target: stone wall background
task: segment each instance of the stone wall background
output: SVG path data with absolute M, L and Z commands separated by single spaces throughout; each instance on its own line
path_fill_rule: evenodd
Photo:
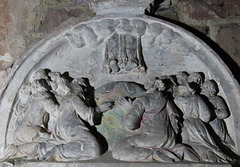
M 0 0 L 0 85 L 4 80 L 10 71 L 12 66 L 17 59 L 37 42 L 45 37 L 52 32 L 71 23 L 87 20 L 95 14 L 89 10 L 88 3 L 95 0 Z M 193 33 L 204 41 L 217 52 L 224 61 L 229 67 L 237 80 L 240 82 L 240 0 L 155 0 L 152 8 L 147 14 L 169 21 L 182 27 Z

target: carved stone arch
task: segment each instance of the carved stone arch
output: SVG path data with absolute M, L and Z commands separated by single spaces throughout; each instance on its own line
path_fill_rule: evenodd
M 95 88 L 97 88 L 109 82 L 118 81 L 127 81 L 139 83 L 149 88 L 154 78 L 165 75 L 174 75 L 180 71 L 186 71 L 190 73 L 202 71 L 205 75 L 206 79 L 213 79 L 218 83 L 219 93 L 225 100 L 231 112 L 231 116 L 225 120 L 230 134 L 234 141 L 236 146 L 236 152 L 240 155 L 240 142 L 239 138 L 240 134 L 240 125 L 239 121 L 240 115 L 239 111 L 240 105 L 240 93 L 238 84 L 227 67 L 215 52 L 208 46 L 195 36 L 180 27 L 159 19 L 148 17 L 111 17 L 106 17 L 98 18 L 63 29 L 42 40 L 31 49 L 18 60 L 1 89 L 0 110 L 1 114 L 0 145 L 1 154 L 5 147 L 13 143 L 12 135 L 14 128 L 11 121 L 12 115 L 12 110 L 17 94 L 23 83 L 27 81 L 32 74 L 39 69 L 48 69 L 62 73 L 67 72 L 73 78 L 85 77 L 89 79 L 91 85 Z M 137 47 L 136 54 L 138 59 L 132 69 L 128 70 L 124 67 L 115 67 L 111 67 L 110 71 L 114 71 L 114 68 L 120 68 L 114 72 L 103 73 L 104 60 L 106 49 L 106 43 L 109 38 L 113 37 L 117 48 L 116 54 L 122 56 L 127 49 L 122 47 L 126 45 L 124 38 L 132 38 L 135 42 L 136 32 L 133 31 L 135 27 L 131 27 L 134 21 L 140 21 L 146 24 L 145 30 L 139 36 L 141 44 L 133 43 L 136 48 L 132 47 L 131 54 Z M 116 65 L 120 60 L 117 56 L 112 59 L 116 60 Z M 131 56 L 126 56 L 128 62 Z M 117 32 L 117 36 L 111 36 Z

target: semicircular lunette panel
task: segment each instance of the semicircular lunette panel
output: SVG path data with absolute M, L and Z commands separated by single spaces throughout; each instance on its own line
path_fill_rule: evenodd
M 239 91 L 238 85 L 220 59 L 211 49 L 198 39 L 182 29 L 163 21 L 151 18 L 135 17 L 107 17 L 78 24 L 42 41 L 27 53 L 15 66 L 13 71 L 2 89 L 1 96 L 0 110 L 3 114 L 1 121 L 6 128 L 1 129 L 1 150 L 3 158 L 22 158 L 46 160 L 67 161 L 92 159 L 100 156 L 104 151 L 111 150 L 115 159 L 126 161 L 154 161 L 169 162 L 185 160 L 215 162 L 231 162 L 239 152 L 237 136 L 239 136 L 239 125 L 237 121 L 239 117 Z M 140 152 L 145 154 L 141 157 L 138 156 Z

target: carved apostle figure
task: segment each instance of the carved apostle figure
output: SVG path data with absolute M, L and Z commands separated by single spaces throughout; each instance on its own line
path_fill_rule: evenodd
M 60 73 L 55 72 L 51 72 L 49 75 L 52 81 L 50 81 L 51 86 L 54 93 L 57 97 L 59 105 L 58 112 L 59 112 L 55 127 L 52 133 L 52 136 L 59 144 L 45 154 L 42 159 L 46 160 L 50 159 L 59 161 L 80 160 L 92 159 L 100 156 L 101 152 L 101 146 L 97 140 L 87 127 L 86 124 L 87 123 L 91 126 L 95 125 L 101 117 L 101 113 L 111 108 L 112 103 L 105 103 L 98 107 L 94 107 L 88 106 L 84 100 L 85 95 L 83 94 L 81 86 L 76 84 L 72 83 L 72 87 L 74 84 L 74 90 L 71 89 L 69 81 L 60 76 Z
M 48 126 L 49 114 L 55 113 L 57 108 L 52 106 L 56 106 L 54 101 L 53 100 L 51 95 L 47 92 L 45 87 L 42 86 L 39 80 L 37 80 L 32 83 L 32 95 L 29 99 L 27 104 L 28 106 L 26 113 L 23 119 L 19 124 L 16 129 L 14 134 L 14 138 L 15 144 L 21 144 L 36 141 L 40 142 L 50 138 L 50 134 L 48 131 Z
M 188 73 L 184 71 L 181 71 L 176 74 L 176 79 L 177 83 L 173 86 L 173 97 L 179 96 L 179 93 L 177 93 L 181 90 L 178 90 L 182 88 L 180 87 L 185 87 L 188 83 L 188 81 L 187 83 L 189 75 Z
M 23 108 L 27 110 L 24 117 L 17 127 L 14 133 L 14 145 L 9 146 L 7 150 L 6 149 L 5 159 L 10 158 L 21 158 L 45 160 L 67 161 L 74 160 L 81 160 L 92 159 L 100 156 L 101 152 L 101 147 L 94 135 L 89 130 L 88 126 L 92 126 L 99 122 L 102 112 L 106 111 L 111 108 L 113 104 L 112 102 L 108 102 L 96 107 L 87 105 L 88 104 L 83 90 L 84 84 L 83 79 L 70 81 L 57 72 L 48 72 L 47 76 L 43 77 L 37 77 L 30 78 L 30 84 L 27 85 L 31 88 L 31 96 L 29 96 L 26 103 L 27 107 L 19 107 L 19 109 Z M 35 72 L 39 74 L 41 72 Z
M 196 151 L 203 161 L 217 162 L 221 162 L 226 161 L 231 159 L 221 151 L 219 149 L 214 140 L 206 128 L 205 123 L 209 122 L 211 118 L 211 112 L 209 108 L 203 99 L 199 96 L 195 94 L 195 90 L 191 89 L 189 85 L 185 86 L 179 86 L 178 89 L 179 96 L 175 97 L 174 101 L 179 108 L 183 114 L 183 126 L 181 135 L 182 137 L 182 143 L 189 145 Z
M 226 103 L 223 98 L 217 95 L 218 91 L 218 87 L 215 81 L 211 80 L 206 80 L 201 87 L 202 89 L 201 93 L 206 96 L 211 103 L 213 108 L 214 114 L 214 119 L 209 122 L 209 123 L 217 135 L 219 136 L 223 143 L 232 148 L 234 148 L 234 143 L 231 137 L 229 136 L 226 125 L 224 121 L 224 119 L 229 117 L 230 116 L 230 112 Z
M 24 111 L 15 111 L 18 112 L 24 112 L 24 116 L 17 126 L 15 130 L 13 135 L 14 139 L 14 145 L 9 146 L 6 151 L 5 158 L 17 157 L 18 158 L 23 157 L 27 157 L 33 151 L 35 147 L 38 147 L 39 143 L 46 141 L 50 139 L 51 134 L 48 129 L 48 123 L 50 114 L 52 119 L 56 119 L 57 105 L 53 98 L 46 88 L 46 80 L 42 79 L 37 79 L 32 81 L 33 82 L 28 84 L 28 89 L 30 89 L 31 96 L 29 96 L 24 105 L 24 107 L 17 107 L 16 110 L 26 110 Z M 19 103 L 15 104 L 19 106 Z
M 199 159 L 196 153 L 191 149 L 185 146 L 180 144 L 176 144 L 176 135 L 179 129 L 178 123 L 178 119 L 179 115 L 175 107 L 171 101 L 169 101 L 162 91 L 156 91 L 152 92 L 152 90 L 145 95 L 137 98 L 132 102 L 130 99 L 122 98 L 119 103 L 122 108 L 126 110 L 125 123 L 127 130 L 131 131 L 134 135 L 126 138 L 117 143 L 113 149 L 113 157 L 116 159 L 126 161 L 159 161 L 166 162 L 179 161 L 185 159 L 185 160 L 198 161 Z M 162 90 L 162 85 L 160 82 L 156 82 L 155 81 L 156 85 L 161 85 L 157 90 Z
M 187 79 L 188 85 L 189 83 L 194 90 L 196 95 L 197 94 L 200 94 L 201 90 L 201 85 L 202 85 L 204 81 L 204 77 L 203 73 L 199 72 L 193 72 L 195 73 L 191 73 L 188 77 Z

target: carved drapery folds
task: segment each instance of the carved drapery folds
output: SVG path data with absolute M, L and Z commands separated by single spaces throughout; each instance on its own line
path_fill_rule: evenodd
M 145 46 L 150 48 L 154 45 L 162 45 L 171 43 L 172 40 L 177 38 L 179 35 L 170 30 L 163 31 L 161 25 L 156 23 L 148 24 L 142 20 L 134 19 L 131 20 L 127 19 L 103 19 L 105 20 L 88 25 L 82 25 L 74 29 L 72 33 L 67 33 L 66 37 L 69 41 L 70 45 L 76 48 L 88 47 L 92 47 L 95 45 L 101 45 L 105 48 L 102 53 L 103 57 L 102 72 L 108 74 L 125 74 L 131 71 L 135 73 L 146 73 L 147 69 L 142 51 L 143 41 Z
M 77 29 L 77 34 L 68 34 L 65 36 L 69 39 L 71 46 L 78 48 L 85 46 L 87 44 L 92 44 L 104 42 L 105 44 L 104 57 L 102 71 L 109 74 L 115 74 L 124 73 L 130 71 L 145 73 L 146 71 L 146 66 L 142 55 L 141 38 L 144 34 L 146 30 L 146 22 L 139 20 L 131 20 L 125 19 L 113 20 L 107 19 L 99 23 L 89 26 L 82 26 Z M 99 26 L 102 28 L 105 28 L 100 30 Z
M 236 96 L 229 98 L 226 93 L 229 89 L 236 91 L 234 84 L 228 82 L 229 77 L 224 70 L 218 60 L 209 48 L 181 29 L 160 21 L 148 18 L 134 17 L 102 17 L 102 18 L 81 23 L 31 50 L 30 56 L 21 61 L 12 74 L 13 78 L 6 84 L 0 100 L 0 109 L 7 112 L 4 116 L 7 127 L 4 138 L 5 143 L 0 143 L 4 148 L 4 159 L 16 159 L 48 161 L 74 161 L 94 159 L 101 156 L 104 152 L 108 151 L 112 153 L 112 158 L 123 161 L 143 161 L 176 162 L 181 161 L 230 163 L 240 158 L 236 153 L 238 142 L 232 128 L 236 121 L 232 116 L 235 111 Z M 228 86 L 225 90 L 222 86 L 224 84 Z M 219 67 L 217 71 L 214 67 Z M 222 76 L 223 72 L 227 76 Z
M 162 161 L 160 162 L 187 161 L 225 162 L 232 162 L 232 158 L 236 156 L 234 152 L 234 143 L 228 133 L 224 120 L 225 118 L 229 117 L 229 111 L 224 99 L 217 95 L 218 91 L 217 84 L 212 80 L 208 80 L 204 81 L 204 75 L 201 73 L 193 73 L 189 75 L 187 72 L 180 72 L 176 75 L 161 77 L 155 80 L 153 87 L 146 91 L 145 95 L 136 98 L 132 100 L 125 97 L 119 100 L 118 105 L 126 111 L 124 126 L 134 134 L 118 142 L 113 149 L 113 157 L 120 160 L 131 161 Z M 225 151 L 228 146 L 229 150 Z
M 136 72 L 146 73 L 146 68 L 145 63 L 143 59 L 141 43 L 141 36 L 145 33 L 146 29 L 146 23 L 143 22 L 139 20 L 135 20 L 131 22 L 128 20 L 120 20 L 120 24 L 116 27 L 116 32 L 109 37 L 106 42 L 106 46 L 104 59 L 103 70 L 106 73 L 113 73 L 111 74 L 122 73 L 127 72 L 132 70 Z M 129 24 L 131 23 L 132 25 Z
M 108 83 L 95 90 L 89 83 L 88 78 L 71 78 L 67 72 L 63 74 L 46 69 L 40 69 L 31 75 L 28 81 L 23 84 L 20 90 L 13 109 L 16 116 L 14 135 L 14 144 L 8 146 L 5 151 L 5 159 L 12 158 L 22 158 L 43 160 L 66 161 L 91 159 L 99 157 L 103 152 L 101 151 L 104 146 L 98 140 L 90 127 L 101 123 L 102 113 L 114 109 L 118 108 L 124 111 L 123 120 L 123 125 L 131 135 L 123 138 L 115 144 L 112 150 L 113 158 L 124 161 L 154 161 L 165 162 L 186 161 L 199 162 L 203 161 L 210 162 L 232 162 L 237 155 L 234 152 L 234 143 L 228 132 L 224 119 L 231 116 L 227 105 L 223 98 L 218 95 L 218 86 L 214 80 L 205 80 L 203 73 L 197 72 L 189 74 L 183 71 L 171 76 L 161 76 L 155 79 L 152 87 L 146 90 L 143 85 L 132 82 L 121 81 Z M 228 148 L 227 152 L 224 148 Z
M 73 79 L 69 77 L 64 76 L 58 72 L 54 72 L 40 69 L 33 74 L 28 82 L 24 84 L 20 90 L 19 97 L 14 108 L 14 114 L 18 114 L 18 118 L 16 121 L 16 127 L 14 131 L 14 144 L 7 147 L 5 154 L 5 158 L 15 157 L 16 158 L 21 158 L 45 160 L 67 161 L 74 160 L 83 160 L 96 158 L 101 155 L 101 147 L 98 141 L 90 131 L 88 126 L 93 126 L 99 123 L 103 112 L 110 109 L 114 103 L 109 102 L 101 104 L 100 106 L 90 105 L 90 97 L 86 98 L 90 87 L 84 78 Z

